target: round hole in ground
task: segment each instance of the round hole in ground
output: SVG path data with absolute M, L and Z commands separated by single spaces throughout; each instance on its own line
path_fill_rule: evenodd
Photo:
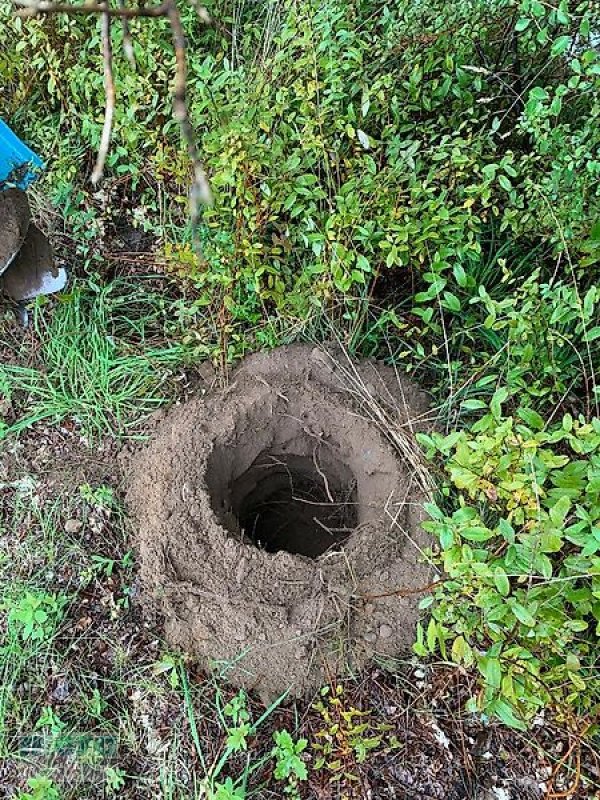
M 231 482 L 228 493 L 231 512 L 236 519 L 240 530 L 254 545 L 268 552 L 286 551 L 290 553 L 315 558 L 328 551 L 338 549 L 349 536 L 357 523 L 356 482 L 349 468 L 340 463 L 320 463 L 316 456 L 309 456 L 263 452 L 243 474 Z

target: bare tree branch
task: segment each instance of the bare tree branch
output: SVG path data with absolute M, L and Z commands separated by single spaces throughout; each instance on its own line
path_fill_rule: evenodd
M 128 17 L 124 16 L 121 19 L 123 34 L 123 48 L 126 56 L 131 65 L 135 67 L 135 58 L 129 26 Z M 125 0 L 118 0 L 119 9 L 125 10 Z
M 112 65 L 111 17 L 108 11 L 108 0 L 101 18 L 101 32 L 104 67 L 105 111 L 104 121 L 101 139 L 95 166 L 91 176 L 91 184 L 97 184 L 103 176 L 105 162 L 108 152 L 111 138 L 116 96 Z
M 119 8 L 109 8 L 109 0 L 103 3 L 87 2 L 81 4 L 58 2 L 47 0 L 13 0 L 21 15 L 51 14 L 62 13 L 70 15 L 85 14 L 101 14 L 106 102 L 104 125 L 97 159 L 91 182 L 96 183 L 102 176 L 111 136 L 115 102 L 115 89 L 112 66 L 112 49 L 110 37 L 110 17 L 120 17 L 123 22 L 125 55 L 134 55 L 127 20 L 139 17 L 166 17 L 169 21 L 176 62 L 173 97 L 173 114 L 179 124 L 192 166 L 192 182 L 190 190 L 190 210 L 193 230 L 195 229 L 201 204 L 210 204 L 212 200 L 211 190 L 200 157 L 193 128 L 190 121 L 187 99 L 187 79 L 186 38 L 176 0 L 164 0 L 158 5 L 126 7 L 125 0 L 118 0 Z M 190 0 L 202 22 L 209 24 L 211 19 L 199 0 Z
M 74 4 L 66 3 L 55 3 L 48 0 L 13 0 L 14 4 L 20 8 L 19 14 L 23 16 L 33 16 L 39 14 L 53 14 L 57 13 L 74 14 L 99 14 L 106 13 L 111 16 L 121 17 L 126 19 L 144 17 L 154 18 L 166 16 L 168 2 L 164 2 L 158 5 L 148 6 L 139 6 L 131 8 L 105 8 L 103 4 L 93 3 Z
M 190 0 L 190 2 L 197 14 L 199 19 L 203 24 L 212 26 L 213 22 L 206 8 L 202 4 L 199 0 Z
M 189 117 L 189 112 L 187 102 L 187 75 L 186 44 L 185 35 L 177 5 L 175 0 L 166 0 L 168 18 L 170 23 L 176 60 L 176 70 L 173 97 L 173 111 L 175 118 L 179 121 L 182 133 L 193 168 L 193 178 L 190 193 L 190 201 L 192 221 L 192 227 L 196 226 L 200 204 L 209 204 L 213 201 L 211 191 L 199 155 L 194 132 Z

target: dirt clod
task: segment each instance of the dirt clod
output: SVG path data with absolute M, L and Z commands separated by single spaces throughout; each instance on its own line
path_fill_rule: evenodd
M 69 534 L 75 534 L 79 532 L 82 528 L 83 524 L 80 520 L 74 519 L 67 519 L 64 525 L 65 532 Z
M 390 638 L 393 634 L 393 629 L 390 625 L 385 624 L 380 626 L 379 635 L 382 639 L 386 639 Z
M 368 362 L 352 363 L 344 354 L 296 344 L 246 358 L 233 375 L 229 386 L 173 408 L 159 423 L 149 444 L 131 459 L 128 501 L 136 523 L 144 594 L 165 616 L 165 634 L 171 643 L 220 666 L 231 682 L 256 688 L 267 697 L 291 687 L 298 694 L 351 667 L 357 669 L 375 654 L 391 655 L 408 649 L 412 643 L 420 594 L 414 591 L 430 582 L 430 569 L 421 555 L 429 540 L 420 527 L 426 490 L 420 477 L 418 449 L 412 438 L 415 429 L 423 428 L 428 406 L 424 395 L 389 369 Z M 389 436 L 391 427 L 405 444 L 403 458 Z

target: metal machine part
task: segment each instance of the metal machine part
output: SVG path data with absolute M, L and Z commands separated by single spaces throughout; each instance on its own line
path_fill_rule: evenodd
M 47 238 L 40 229 L 31 223 L 31 211 L 25 190 L 38 176 L 43 164 L 40 158 L 16 136 L 4 122 L 0 119 L 0 292 L 20 305 L 39 296 L 60 291 L 66 285 L 67 275 L 65 269 L 56 265 L 51 246 Z
M 25 193 L 19 189 L 12 188 L 0 193 L 0 290 L 17 303 L 28 301 L 38 296 L 49 294 L 59 291 L 65 286 L 67 278 L 64 268 L 56 266 L 51 246 L 45 235 L 34 225 L 30 223 L 30 208 Z

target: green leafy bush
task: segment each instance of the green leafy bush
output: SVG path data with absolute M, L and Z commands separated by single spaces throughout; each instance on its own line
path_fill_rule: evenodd
M 599 691 L 597 638 L 600 633 L 600 419 L 589 423 L 566 414 L 560 422 L 548 426 L 535 410 L 521 406 L 513 417 L 502 414 L 502 403 L 508 399 L 508 392 L 500 388 L 493 397 L 489 412 L 467 431 L 421 437 L 427 449 L 441 459 L 446 483 L 446 500 L 430 506 L 431 520 L 425 524 L 440 543 L 440 563 L 447 578 L 435 595 L 429 625 L 420 631 L 417 650 L 422 656 L 439 648 L 445 656 L 467 666 L 477 665 L 485 687 L 477 705 L 516 726 L 545 706 L 572 705 L 585 714 L 596 704 Z
M 558 252 L 568 270 L 595 265 L 600 257 L 596 224 L 600 216 L 599 114 L 600 54 L 594 44 L 600 13 L 592 3 L 562 0 L 556 8 L 529 0 L 510 0 L 383 4 L 370 0 L 352 5 L 336 0 L 254 7 L 216 0 L 208 8 L 219 24 L 214 31 L 203 29 L 191 8 L 183 8 L 189 43 L 191 111 L 215 193 L 215 206 L 204 214 L 203 260 L 190 262 L 177 227 L 183 218 L 188 168 L 168 99 L 174 61 L 165 20 L 133 20 L 136 69 L 121 56 L 115 66 L 118 104 L 104 200 L 96 201 L 79 188 L 82 159 L 86 174 L 100 136 L 103 99 L 97 21 L 57 17 L 7 23 L 14 37 L 0 63 L 0 73 L 10 88 L 8 115 L 50 162 L 49 184 L 83 238 L 94 228 L 81 215 L 124 202 L 134 224 L 151 227 L 170 248 L 170 260 L 182 265 L 200 290 L 195 309 L 216 305 L 226 318 L 252 323 L 274 312 L 305 317 L 312 307 L 340 296 L 363 294 L 375 278 L 393 271 L 418 276 L 424 290 L 416 296 L 424 322 L 435 323 L 441 311 L 460 311 L 452 285 L 485 259 L 492 229 L 494 251 L 507 242 L 526 249 L 542 244 L 547 269 Z M 114 25 L 115 53 L 121 53 L 121 30 Z
M 527 275 L 504 264 L 495 275 L 474 276 L 466 272 L 461 286 L 455 287 L 456 311 L 445 310 L 443 336 L 430 336 L 429 347 L 435 352 L 448 353 L 450 362 L 436 365 L 443 384 L 440 388 L 447 412 L 467 419 L 473 411 L 486 409 L 496 385 L 504 383 L 512 396 L 522 397 L 524 403 L 543 411 L 565 404 L 568 409 L 581 409 L 588 416 L 598 413 L 600 406 L 600 388 L 597 382 L 600 364 L 600 293 L 597 285 L 592 285 L 583 295 L 576 283 L 559 279 L 543 280 L 538 266 Z M 419 344 L 424 354 L 426 340 L 424 336 Z

